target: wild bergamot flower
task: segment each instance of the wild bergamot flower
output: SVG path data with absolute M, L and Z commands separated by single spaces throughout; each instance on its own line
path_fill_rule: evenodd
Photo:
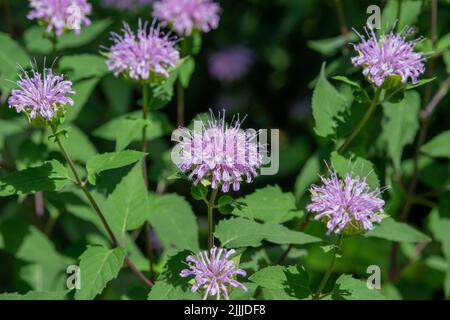
M 311 195 L 311 202 L 307 207 L 307 211 L 316 213 L 315 220 L 322 220 L 327 223 L 328 234 L 332 233 L 357 234 L 373 229 L 375 222 L 381 222 L 384 214 L 383 208 L 385 203 L 380 196 L 382 191 L 376 189 L 371 191 L 365 180 L 357 176 L 353 177 L 352 173 L 348 173 L 344 180 L 339 180 L 337 174 L 334 170 L 329 178 L 321 177 L 322 186 L 313 185 L 310 189 Z
M 180 276 L 185 277 L 194 276 L 194 282 L 192 286 L 192 292 L 196 292 L 200 289 L 204 289 L 204 294 L 203 299 L 206 300 L 208 296 L 215 297 L 219 300 L 221 299 L 221 292 L 227 301 L 229 298 L 229 290 L 232 287 L 237 287 L 247 292 L 247 288 L 236 279 L 236 275 L 246 276 L 246 271 L 237 268 L 235 261 L 229 259 L 235 252 L 235 250 L 227 250 L 222 248 L 212 247 L 209 256 L 207 251 L 203 251 L 196 255 L 195 256 L 191 255 L 186 258 L 189 268 L 181 271 Z
M 412 41 L 407 41 L 405 37 L 402 33 L 396 34 L 392 31 L 386 35 L 381 35 L 378 40 L 373 30 L 367 31 L 368 40 L 363 35 L 358 34 L 362 42 L 356 45 L 353 45 L 354 49 L 358 52 L 358 56 L 352 58 L 352 62 L 354 66 L 362 66 L 364 75 L 377 86 L 381 86 L 386 78 L 393 75 L 397 75 L 401 77 L 401 81 L 405 83 L 410 79 L 415 84 L 419 76 L 425 71 L 424 62 L 425 59 L 422 53 L 414 51 L 417 43 L 420 39 Z
M 47 32 L 52 32 L 53 30 L 58 37 L 66 30 L 73 30 L 77 35 L 80 31 L 82 25 L 89 25 L 92 21 L 87 17 L 91 14 L 92 8 L 91 4 L 86 0 L 31 0 L 30 3 L 31 10 L 27 16 L 28 19 L 33 20 L 35 19 L 41 21 L 47 25 Z
M 194 30 L 197 30 L 206 33 L 218 27 L 220 18 L 220 6 L 212 0 L 161 0 L 154 3 L 154 17 L 161 21 L 163 26 L 170 26 L 178 35 L 190 36 Z
M 216 119 L 212 113 L 211 117 L 207 124 L 201 122 L 201 127 L 190 130 L 182 128 L 183 133 L 177 146 L 179 151 L 180 161 L 178 165 L 181 171 L 189 174 L 189 179 L 193 180 L 196 186 L 203 178 L 209 181 L 213 189 L 221 188 L 223 192 L 227 193 L 232 185 L 234 191 L 238 191 L 241 183 L 244 179 L 249 183 L 257 176 L 257 170 L 261 167 L 262 163 L 261 147 L 257 140 L 258 133 L 254 130 L 243 131 L 241 128 L 242 121 L 238 118 L 229 125 L 225 121 L 225 112 Z
M 154 22 L 150 27 L 146 21 L 143 25 L 140 20 L 137 33 L 135 34 L 127 23 L 124 23 L 123 32 L 123 37 L 112 32 L 112 40 L 114 43 L 109 50 L 107 64 L 110 71 L 113 71 L 116 76 L 123 74 L 124 76 L 134 80 L 143 81 L 151 80 L 153 78 L 167 78 L 169 75 L 169 69 L 175 67 L 180 58 L 179 51 L 175 48 L 176 41 L 167 34 L 162 33 L 159 28 Z
M 67 105 L 73 106 L 74 102 L 69 96 L 76 93 L 72 89 L 72 81 L 64 80 L 64 76 L 55 73 L 49 68 L 44 68 L 42 75 L 33 68 L 30 74 L 22 69 L 22 74 L 17 82 L 18 89 L 13 90 L 8 102 L 10 108 L 15 108 L 18 113 L 22 112 L 26 113 L 30 120 L 35 120 L 38 122 L 42 120 L 51 122 L 64 114 Z

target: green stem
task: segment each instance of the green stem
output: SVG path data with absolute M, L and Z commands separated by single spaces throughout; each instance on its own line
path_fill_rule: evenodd
M 51 124 L 51 127 L 55 140 L 61 151 L 67 163 L 75 178 L 77 184 L 85 194 L 94 210 L 97 214 L 106 230 L 114 246 L 120 246 L 120 244 L 109 225 L 103 213 L 84 182 L 80 178 L 74 164 L 67 151 L 60 139 L 57 130 L 57 126 Z M 129 258 L 130 257 L 126 256 L 125 261 L 130 268 L 147 286 L 151 288 L 153 284 L 146 276 L 139 271 Z
M 333 255 L 332 259 L 328 268 L 322 279 L 318 288 L 314 296 L 314 299 L 317 300 L 320 298 L 322 290 L 323 290 L 332 272 L 333 272 L 338 253 L 341 247 L 343 239 L 343 234 L 340 234 L 338 237 L 335 248 L 334 247 Z
M 149 269 L 152 280 L 154 276 L 154 259 L 152 242 L 151 235 L 151 225 L 147 220 L 144 225 L 145 240 L 147 257 L 149 261 Z M 146 82 L 142 86 L 142 116 L 145 122 L 149 117 L 149 86 Z M 146 152 L 147 146 L 147 126 L 145 123 L 142 129 L 141 150 L 142 152 Z M 147 166 L 146 157 L 142 161 L 142 171 L 145 184 L 147 188 L 149 187 L 148 174 L 148 170 Z
M 218 189 L 212 189 L 212 194 L 210 199 L 208 203 L 208 253 L 214 246 L 213 223 L 213 212 L 216 198 L 218 193 Z
M 143 84 L 142 87 L 142 108 L 143 114 L 142 114 L 144 121 L 148 119 L 149 113 L 149 108 L 148 104 L 149 100 L 149 88 L 148 84 Z M 147 125 L 144 123 L 142 130 L 141 149 L 142 152 L 146 152 L 147 138 Z M 142 161 L 142 167 L 144 179 L 146 185 L 148 188 L 148 176 L 146 158 Z
M 374 98 L 371 103 L 368 109 L 361 120 L 359 122 L 354 129 L 350 135 L 345 141 L 338 149 L 338 153 L 343 151 L 347 148 L 360 132 L 368 121 L 375 110 L 375 108 L 380 104 L 379 100 L 381 93 L 382 89 L 381 88 L 377 88 Z

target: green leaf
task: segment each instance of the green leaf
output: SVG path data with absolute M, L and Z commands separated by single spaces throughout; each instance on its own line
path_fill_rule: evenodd
M 88 246 L 87 248 L 80 257 L 80 278 L 81 282 L 80 289 L 76 290 L 75 297 L 76 300 L 92 300 L 103 291 L 109 281 L 115 279 L 118 275 L 124 261 L 126 253 L 125 248 L 118 247 L 114 249 L 110 249 L 98 246 Z
M 108 70 L 104 58 L 100 56 L 91 54 L 79 54 L 77 55 L 73 55 L 63 56 L 60 61 L 59 66 L 60 70 L 66 73 L 71 81 L 76 82 L 82 79 L 94 77 L 101 77 L 108 73 Z
M 433 138 L 428 142 L 422 146 L 421 151 L 422 152 L 432 157 L 437 157 L 450 158 L 450 129 L 441 133 Z
M 331 160 L 332 168 L 336 170 L 337 174 L 342 178 L 346 177 L 347 173 L 352 172 L 354 176 L 358 176 L 361 178 L 366 178 L 366 181 L 370 187 L 374 190 L 380 187 L 379 181 L 375 171 L 374 165 L 369 161 L 360 157 L 352 156 L 348 159 L 340 155 L 335 151 L 331 153 Z
M 38 192 L 39 191 L 58 191 L 63 188 L 68 178 L 67 169 L 62 164 L 55 160 L 44 162 L 44 165 L 15 172 L 0 179 L 0 196 L 20 195 Z
M 150 209 L 148 212 L 147 217 L 166 250 L 171 249 L 181 250 L 185 249 L 197 252 L 199 247 L 198 240 L 198 229 L 197 220 L 188 202 L 181 196 L 174 194 L 168 194 L 158 197 L 154 196 L 150 198 Z
M 433 81 L 437 78 L 436 77 L 432 77 L 434 78 L 424 79 L 418 80 L 416 84 L 407 84 L 406 86 L 406 90 L 409 90 L 420 87 Z
M 377 289 L 369 289 L 366 282 L 356 279 L 351 275 L 347 275 L 343 274 L 336 281 L 332 294 L 332 299 L 335 300 L 387 300 Z
M 96 155 L 88 160 L 86 164 L 86 167 L 88 175 L 88 180 L 92 185 L 96 185 L 97 175 L 104 171 L 110 170 L 123 167 L 129 165 L 133 164 L 138 161 L 142 159 L 146 154 L 138 151 L 130 150 L 126 150 L 119 152 L 107 153 Z
M 146 219 L 147 213 L 149 208 L 148 203 L 147 188 L 142 173 L 142 167 L 141 163 L 137 163 L 131 170 L 120 182 L 109 196 L 105 204 L 107 219 L 120 233 L 121 237 L 124 237 L 126 231 L 136 229 L 143 225 Z
M 376 225 L 374 229 L 365 234 L 366 237 L 375 237 L 385 239 L 391 241 L 408 243 L 427 242 L 431 239 L 426 235 L 420 232 L 414 228 L 405 223 L 398 222 L 391 218 L 385 218 L 380 225 Z
M 62 291 L 46 292 L 44 291 L 40 292 L 34 291 L 30 291 L 24 294 L 14 293 L 0 293 L 0 300 L 65 300 L 67 293 L 67 291 Z
M 15 85 L 14 81 L 15 82 L 18 78 L 18 65 L 19 65 L 25 68 L 30 61 L 30 58 L 17 42 L 14 41 L 9 34 L 4 33 L 0 32 L 0 90 L 2 94 L 0 98 L 0 102 L 4 101 L 9 94 L 11 90 Z
M 67 280 L 66 268 L 75 262 L 71 258 L 65 257 L 56 250 L 53 244 L 48 237 L 35 227 L 30 225 L 23 217 L 15 215 L 11 218 L 2 220 L 0 224 L 0 248 L 11 254 L 19 261 L 28 263 L 24 265 L 18 265 L 17 271 L 21 279 L 27 283 L 32 290 L 37 291 L 53 291 L 66 289 L 66 278 Z
M 81 28 L 81 33 L 78 35 L 73 32 L 63 33 L 58 39 L 57 48 L 56 46 L 57 51 L 79 47 L 88 44 L 96 38 L 113 23 L 111 19 L 96 20 L 89 26 Z M 37 26 L 26 30 L 24 37 L 26 48 L 30 51 L 41 54 L 49 54 L 52 50 L 52 42 L 49 40 L 45 31 L 45 27 Z
M 238 203 L 232 197 L 227 195 L 223 195 L 218 199 L 218 203 L 217 204 L 219 212 L 223 214 L 228 214 L 232 213 L 234 208 L 233 205 L 233 204 Z
M 444 218 L 439 216 L 439 212 L 436 209 L 431 212 L 430 217 L 430 228 L 432 232 L 435 239 L 442 244 L 442 251 L 445 257 L 445 263 L 442 268 L 445 273 L 444 283 L 444 287 L 445 297 L 450 297 L 450 232 L 449 234 L 450 226 L 450 218 Z
M 327 81 L 325 74 L 325 62 L 322 66 L 319 78 L 313 93 L 312 102 L 313 115 L 315 122 L 315 126 L 314 130 L 316 134 L 322 137 L 328 137 L 334 135 L 339 121 L 342 121 L 342 114 L 348 107 L 347 100 Z
M 181 84 L 184 88 L 187 88 L 191 79 L 193 73 L 195 69 L 195 61 L 193 57 L 188 57 L 179 68 L 178 72 L 179 74 L 179 80 Z
M 311 291 L 309 288 L 309 278 L 307 273 L 303 267 L 299 266 L 269 266 L 258 271 L 248 278 L 259 286 L 264 289 L 264 293 L 270 293 L 271 297 L 275 296 L 278 300 L 301 299 L 306 299 L 311 295 Z
M 200 182 L 197 186 L 193 185 L 191 187 L 191 195 L 195 200 L 200 201 L 204 199 L 206 200 L 208 193 L 208 188 L 201 183 Z
M 252 247 L 258 247 L 263 240 L 278 244 L 305 244 L 322 241 L 320 239 L 301 232 L 293 231 L 277 223 L 269 223 L 263 224 L 243 218 L 233 218 L 226 220 L 222 220 L 216 225 L 215 235 L 224 247 L 235 248 L 251 246 Z
M 345 37 L 341 35 L 334 37 L 316 40 L 311 40 L 307 42 L 308 47 L 315 51 L 319 52 L 321 54 L 326 57 L 332 56 L 338 52 L 342 48 L 350 42 L 356 41 L 358 38 L 355 33 L 348 33 L 349 38 Z
M 348 78 L 344 76 L 333 76 L 332 79 L 342 82 L 352 87 L 360 89 L 361 88 L 360 84 L 356 82 L 351 80 Z
M 107 140 L 114 141 L 120 138 L 118 149 L 125 148 L 122 146 L 131 142 L 140 141 L 142 137 L 142 133 L 141 130 L 144 123 L 142 119 L 142 112 L 137 111 L 120 116 L 113 119 L 93 132 L 94 136 Z M 150 118 L 146 123 L 147 125 L 147 141 L 155 139 L 172 132 L 173 128 L 166 114 L 159 112 L 152 112 Z M 124 122 L 125 119 L 129 121 Z M 125 137 L 120 137 L 122 135 Z
M 447 34 L 441 37 L 440 38 L 437 43 L 436 46 L 436 50 L 440 51 L 444 51 L 445 50 L 450 49 L 450 33 L 447 33 Z
M 77 93 L 73 97 L 74 102 L 73 106 L 68 107 L 67 111 L 65 115 L 65 122 L 71 122 L 75 120 L 88 100 L 99 81 L 99 78 L 92 78 L 90 79 L 83 80 L 73 85 L 73 90 Z
M 258 189 L 254 193 L 249 195 L 244 198 L 237 200 L 240 206 L 242 202 L 242 207 L 237 207 L 233 212 L 234 215 L 260 220 L 264 222 L 275 222 L 282 223 L 290 220 L 296 217 L 302 217 L 302 211 L 297 210 L 294 197 L 292 193 L 284 193 L 278 185 L 274 186 L 268 186 L 262 189 Z
M 187 267 L 186 262 L 187 256 L 191 254 L 189 251 L 182 251 L 170 257 L 169 258 L 163 270 L 149 294 L 148 299 L 151 300 L 197 300 L 201 298 L 200 293 L 193 293 L 191 289 L 192 287 L 189 283 L 189 278 L 180 277 L 180 272 Z
M 381 139 L 383 140 L 387 148 L 387 153 L 392 160 L 395 168 L 398 169 L 400 168 L 402 153 L 404 147 L 413 143 L 419 126 L 420 95 L 415 91 L 407 92 L 404 99 L 398 103 L 383 103 L 383 109 L 384 119 L 382 124 L 383 130 Z

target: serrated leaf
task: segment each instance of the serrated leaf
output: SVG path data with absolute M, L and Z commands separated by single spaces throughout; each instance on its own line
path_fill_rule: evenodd
M 116 278 L 118 275 L 124 261 L 126 253 L 125 248 L 118 247 L 114 249 L 110 249 L 98 246 L 89 246 L 80 257 L 80 278 L 81 282 L 80 289 L 77 290 L 75 294 L 75 299 L 80 300 L 89 300 L 93 299 L 104 290 L 108 282 Z
M 291 299 L 306 299 L 311 295 L 311 291 L 309 288 L 309 278 L 307 273 L 303 267 L 299 266 L 269 266 L 258 271 L 248 278 L 249 280 L 255 283 L 263 289 L 267 289 L 271 291 L 271 296 L 276 296 L 278 300 Z
M 263 224 L 243 218 L 232 218 L 227 220 L 221 220 L 217 225 L 215 231 L 215 235 L 220 241 L 222 246 L 232 248 L 249 247 L 258 247 L 263 240 L 278 244 L 305 244 L 322 241 L 320 239 L 301 232 L 293 231 L 277 223 L 269 223 Z
M 407 92 L 404 99 L 398 103 L 383 103 L 383 108 L 384 120 L 382 124 L 383 130 L 382 135 L 382 139 L 386 145 L 388 154 L 392 160 L 395 168 L 399 169 L 400 167 L 402 154 L 404 147 L 413 143 L 419 126 L 420 95 L 415 91 Z
M 100 56 L 91 54 L 79 54 L 77 55 L 71 55 L 63 56 L 59 62 L 59 66 L 60 70 L 66 73 L 71 81 L 76 82 L 82 79 L 94 77 L 101 77 L 108 73 L 108 70 L 104 58 Z
M 19 261 L 27 263 L 18 265 L 17 272 L 21 279 L 27 283 L 32 290 L 37 291 L 58 291 L 66 289 L 66 268 L 75 262 L 70 258 L 66 257 L 59 253 L 49 238 L 34 226 L 29 226 L 29 222 L 19 216 L 13 216 L 12 218 L 4 220 L 0 223 L 0 248 L 13 256 Z
M 232 211 L 234 215 L 260 220 L 264 222 L 275 222 L 282 223 L 290 220 L 296 217 L 302 217 L 302 211 L 297 210 L 294 197 L 292 193 L 284 193 L 279 186 L 275 185 L 256 190 L 255 192 L 249 195 L 244 198 L 238 199 L 238 202 L 241 206 Z
M 200 182 L 197 186 L 193 185 L 191 187 L 191 195 L 195 200 L 199 201 L 205 199 L 205 201 L 208 194 L 208 188 L 201 183 Z
M 30 58 L 17 42 L 14 41 L 9 34 L 4 33 L 0 32 L 0 89 L 1 93 L 0 102 L 4 101 L 9 94 L 11 90 L 15 85 L 14 83 L 18 78 L 18 65 L 26 68 L 30 61 Z
M 44 165 L 15 172 L 0 179 L 0 196 L 20 195 L 38 192 L 39 191 L 58 191 L 63 188 L 68 179 L 67 169 L 60 163 L 56 160 L 52 160 L 44 163 Z
M 169 194 L 158 197 L 154 196 L 150 198 L 150 208 L 148 211 L 147 217 L 154 229 L 163 246 L 166 250 L 173 249 L 180 250 L 187 249 L 197 253 L 199 247 L 198 240 L 198 229 L 197 220 L 188 202 L 181 196 L 174 194 Z
M 313 115 L 315 122 L 315 126 L 314 130 L 316 134 L 322 137 L 328 137 L 334 135 L 339 120 L 342 120 L 342 114 L 348 107 L 348 101 L 327 81 L 325 74 L 325 64 L 323 64 L 321 70 L 319 78 L 313 93 L 312 104 Z
M 107 219 L 120 233 L 121 237 L 124 237 L 126 231 L 136 229 L 143 225 L 146 219 L 149 208 L 148 204 L 147 189 L 142 173 L 142 167 L 141 163 L 137 163 L 131 170 L 120 182 L 109 196 L 105 204 Z
M 374 190 L 380 187 L 379 181 L 373 164 L 369 161 L 360 157 L 352 156 L 348 159 L 340 155 L 335 151 L 331 153 L 331 160 L 332 168 L 336 170 L 337 174 L 342 178 L 346 177 L 347 173 L 352 172 L 354 177 L 358 176 L 362 179 L 366 178 L 366 181 L 370 187 Z
M 433 138 L 424 145 L 422 147 L 420 151 L 432 157 L 439 157 L 450 158 L 450 129 L 439 134 Z
M 182 251 L 170 257 L 169 258 L 161 274 L 155 283 L 149 294 L 148 299 L 151 300 L 196 300 L 202 298 L 198 292 L 194 293 L 191 290 L 191 286 L 189 283 L 190 278 L 184 278 L 180 277 L 180 272 L 187 267 L 186 262 L 186 257 L 191 254 L 189 251 Z
M 426 235 L 422 233 L 405 223 L 397 222 L 391 218 L 386 218 L 378 225 L 376 225 L 374 229 L 365 234 L 366 237 L 375 237 L 397 242 L 413 243 L 430 241 L 430 238 Z
M 369 289 L 366 282 L 356 279 L 351 275 L 347 275 L 343 274 L 337 279 L 333 290 L 332 297 L 333 300 L 385 300 L 386 298 L 376 289 Z
M 110 170 L 123 167 L 129 165 L 133 164 L 142 159 L 146 154 L 138 151 L 130 150 L 124 150 L 126 151 L 107 153 L 96 155 L 88 160 L 86 164 L 86 167 L 88 175 L 88 181 L 95 186 L 96 182 L 96 178 L 98 174 L 104 171 Z

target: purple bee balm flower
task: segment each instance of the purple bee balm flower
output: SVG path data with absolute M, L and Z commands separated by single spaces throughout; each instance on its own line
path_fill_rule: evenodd
M 236 275 L 246 276 L 246 272 L 240 268 L 238 270 L 234 260 L 230 260 L 230 256 L 235 253 L 235 250 L 218 249 L 217 247 L 211 248 L 209 257 L 207 251 L 203 251 L 195 256 L 190 255 L 186 259 L 189 269 L 182 270 L 180 274 L 181 277 L 195 276 L 195 281 L 192 287 L 192 292 L 196 292 L 200 288 L 204 290 L 204 294 L 203 299 L 206 300 L 208 296 L 215 297 L 219 300 L 221 299 L 221 292 L 227 301 L 229 298 L 229 290 L 232 287 L 238 287 L 246 292 L 248 290 L 245 286 L 235 279 Z
M 178 35 L 190 36 L 194 30 L 197 30 L 206 33 L 218 27 L 220 18 L 220 6 L 212 0 L 161 0 L 154 3 L 154 17 L 161 21 L 163 26 L 170 26 Z
M 177 162 L 180 170 L 186 173 L 190 172 L 189 179 L 193 180 L 195 186 L 203 179 L 210 181 L 212 189 L 217 189 L 221 188 L 224 193 L 228 192 L 232 184 L 234 191 L 238 191 L 241 183 L 244 179 L 249 183 L 257 176 L 257 170 L 262 166 L 262 156 L 259 151 L 263 148 L 257 142 L 258 131 L 252 130 L 243 131 L 240 127 L 243 122 L 238 119 L 230 124 L 225 123 L 225 110 L 222 116 L 217 119 L 211 114 L 211 118 L 206 126 L 202 123 L 197 127 L 198 121 L 194 122 L 194 130 L 189 130 L 181 127 L 180 139 L 176 148 L 178 149 L 180 158 Z
M 169 34 L 163 34 L 154 22 L 149 28 L 147 21 L 143 24 L 139 20 L 139 26 L 136 34 L 132 31 L 127 23 L 124 23 L 123 31 L 124 35 L 120 37 L 117 33 L 112 33 L 113 46 L 109 50 L 109 57 L 107 61 L 107 65 L 110 71 L 113 71 L 115 76 L 122 74 L 131 79 L 141 81 L 151 80 L 153 78 L 167 78 L 169 75 L 169 69 L 175 67 L 180 58 L 179 51 L 175 48 L 176 39 L 171 38 Z
M 64 113 L 66 104 L 73 106 L 74 101 L 68 96 L 76 93 L 72 89 L 72 82 L 64 79 L 63 75 L 54 74 L 50 68 L 44 68 L 43 75 L 33 69 L 30 75 L 22 69 L 24 75 L 20 75 L 17 83 L 18 89 L 13 90 L 8 102 L 10 108 L 15 108 L 18 113 L 25 112 L 31 120 L 41 118 L 47 121 L 55 120 L 60 115 Z
M 358 234 L 373 229 L 373 222 L 381 222 L 384 214 L 383 207 L 385 203 L 380 196 L 382 191 L 378 189 L 371 191 L 365 180 L 361 180 L 360 177 L 353 177 L 350 172 L 344 180 L 340 180 L 337 176 L 336 172 L 332 172 L 330 178 L 321 177 L 322 186 L 313 185 L 310 189 L 311 195 L 311 202 L 307 207 L 307 211 L 316 213 L 315 219 L 327 222 L 328 235 L 334 232 L 338 234 L 342 233 L 347 234 Z
M 249 71 L 254 61 L 254 52 L 243 46 L 237 46 L 235 47 L 231 47 L 217 52 L 212 55 L 209 60 L 209 72 L 214 79 L 225 82 L 232 82 L 243 78 Z
M 27 16 L 28 19 L 32 20 L 36 19 L 44 22 L 47 26 L 47 32 L 52 32 L 53 30 L 58 37 L 66 30 L 72 30 L 79 34 L 82 25 L 90 25 L 91 21 L 88 17 L 91 14 L 92 8 L 91 4 L 86 0 L 31 0 L 30 3 L 31 10 Z
M 135 10 L 140 9 L 146 6 L 150 6 L 154 1 L 155 0 L 102 0 L 102 4 L 105 6 L 114 8 L 120 10 Z
M 368 39 L 358 34 L 362 42 L 353 46 L 359 55 L 351 59 L 354 66 L 362 66 L 364 75 L 370 79 L 376 86 L 381 86 L 386 78 L 393 75 L 397 75 L 401 77 L 401 81 L 405 84 L 409 77 L 414 85 L 417 81 L 418 77 L 425 71 L 424 62 L 425 59 L 421 53 L 413 51 L 420 39 L 412 41 L 407 41 L 403 35 L 392 32 L 386 35 L 381 35 L 378 40 L 373 30 L 368 31 L 366 28 Z

